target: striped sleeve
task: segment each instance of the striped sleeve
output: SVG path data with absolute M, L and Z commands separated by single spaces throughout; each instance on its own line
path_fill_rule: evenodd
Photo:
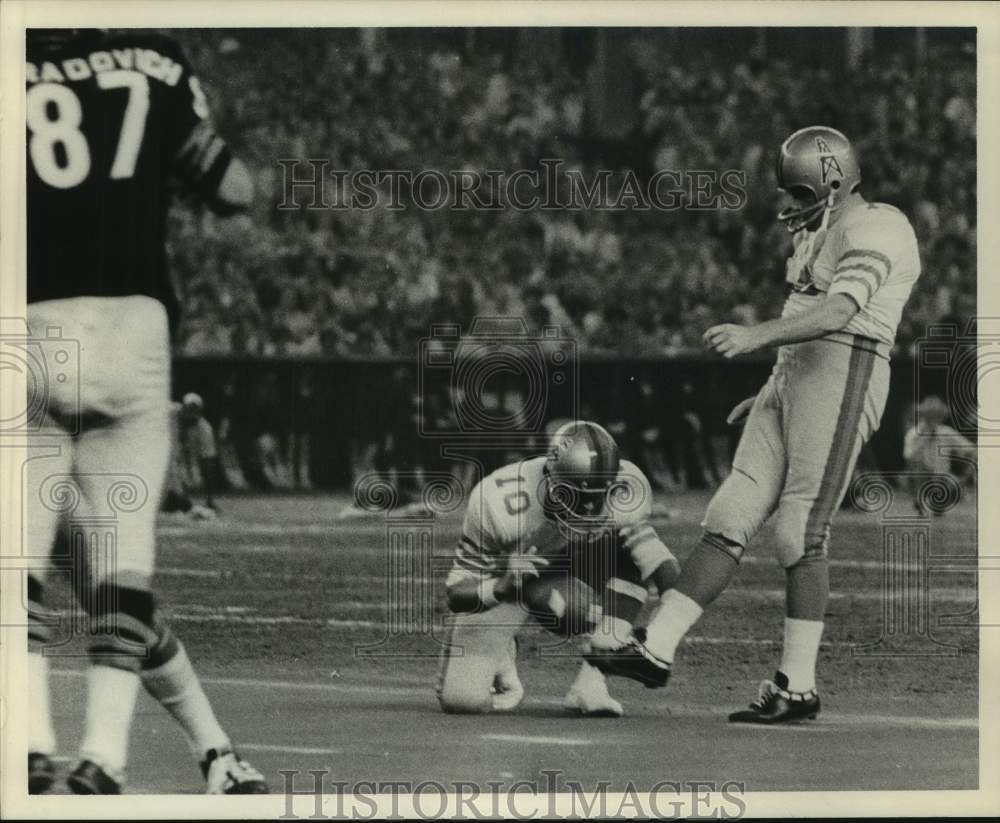
M 618 480 L 609 495 L 609 505 L 618 527 L 618 543 L 638 569 L 643 580 L 647 579 L 664 561 L 673 557 L 650 522 L 652 515 L 652 489 L 648 480 L 640 469 L 629 461 L 623 459 Z
M 619 532 L 623 547 L 628 553 L 633 563 L 638 569 L 643 580 L 647 579 L 665 562 L 674 557 L 667 546 L 662 541 L 652 525 L 647 522 L 634 525 L 622 527 Z
M 883 228 L 870 224 L 862 227 L 852 227 L 845 235 L 844 249 L 838 260 L 828 294 L 845 294 L 854 299 L 860 309 L 865 306 L 877 290 L 883 286 L 892 271 L 891 257 L 885 246 L 886 236 Z

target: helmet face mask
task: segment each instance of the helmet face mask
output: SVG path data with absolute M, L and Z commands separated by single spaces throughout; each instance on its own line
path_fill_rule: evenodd
M 547 512 L 566 525 L 577 525 L 597 519 L 601 519 L 607 507 L 608 491 L 614 478 L 607 478 L 606 482 L 594 483 L 594 478 L 590 477 L 575 478 L 568 476 L 556 478 L 546 471 L 545 503 Z
M 776 218 L 785 224 L 790 233 L 795 233 L 803 229 L 813 231 L 820 227 L 824 211 L 830 206 L 829 197 L 825 199 L 818 198 L 811 187 L 801 186 L 793 186 L 788 193 L 792 198 L 794 202 L 780 211 Z
M 582 527 L 607 517 L 608 495 L 618 476 L 620 460 L 617 444 L 608 432 L 595 423 L 583 421 L 565 425 L 553 436 L 552 447 L 544 468 L 544 480 L 541 503 L 547 515 L 568 527 Z
M 776 175 L 779 189 L 788 193 L 796 200 L 796 204 L 782 209 L 776 217 L 793 233 L 806 229 L 813 231 L 820 227 L 826 214 L 841 207 L 861 183 L 860 169 L 851 143 L 840 131 L 824 126 L 813 126 L 795 132 L 784 142 L 779 150 L 776 165 Z

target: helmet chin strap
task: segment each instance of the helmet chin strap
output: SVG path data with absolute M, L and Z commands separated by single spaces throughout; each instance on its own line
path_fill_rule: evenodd
M 827 201 L 823 211 L 823 215 L 819 226 L 815 231 L 809 232 L 809 237 L 803 252 L 803 259 L 807 260 L 811 260 L 817 242 L 821 237 L 825 238 L 833 209 L 834 193 L 831 191 L 827 198 Z

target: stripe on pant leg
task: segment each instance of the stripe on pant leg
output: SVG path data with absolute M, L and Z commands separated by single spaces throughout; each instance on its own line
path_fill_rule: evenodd
M 859 426 L 863 413 L 876 356 L 874 351 L 860 348 L 852 348 L 844 393 L 840 405 L 836 427 L 827 458 L 819 491 L 810 509 L 805 530 L 806 549 L 825 542 L 830 521 L 836 508 L 840 501 L 841 493 L 852 465 L 852 455 Z

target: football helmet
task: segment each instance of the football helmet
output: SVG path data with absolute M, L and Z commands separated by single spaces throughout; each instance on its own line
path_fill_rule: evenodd
M 797 203 L 781 210 L 776 217 L 793 233 L 805 228 L 817 227 L 827 213 L 840 207 L 861 182 L 861 172 L 852 144 L 846 136 L 836 129 L 824 126 L 811 126 L 797 131 L 787 138 L 779 149 L 776 164 L 776 175 L 779 188 L 797 199 Z
M 609 490 L 616 479 L 620 468 L 620 453 L 614 438 L 600 425 L 586 420 L 566 423 L 556 431 L 551 440 L 551 449 L 544 468 L 545 486 L 545 511 L 563 522 L 572 523 L 601 516 L 605 509 Z

